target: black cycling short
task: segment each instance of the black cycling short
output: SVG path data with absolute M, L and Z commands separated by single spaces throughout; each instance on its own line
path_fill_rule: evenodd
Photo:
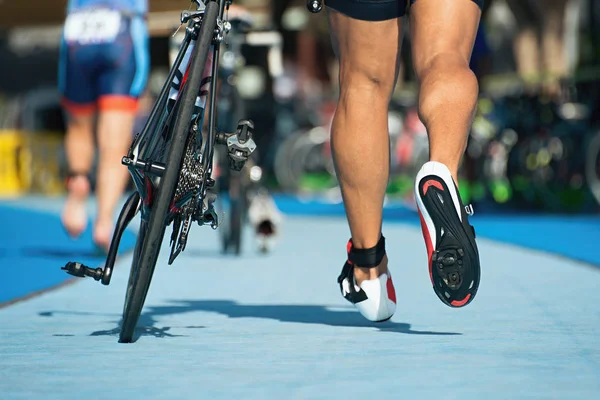
M 355 19 L 370 21 L 382 21 L 397 18 L 405 15 L 409 0 L 325 0 L 325 4 L 329 7 L 343 14 Z M 481 8 L 483 5 L 484 0 L 472 0 Z M 410 0 L 410 4 L 414 4 L 416 0 Z

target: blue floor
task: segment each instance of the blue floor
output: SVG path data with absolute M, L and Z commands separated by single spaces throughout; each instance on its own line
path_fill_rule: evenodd
M 387 399 L 571 399 L 596 400 L 600 389 L 600 290 L 600 271 L 565 259 L 484 240 L 479 241 L 483 272 L 477 299 L 463 309 L 453 310 L 442 304 L 433 293 L 427 272 L 425 247 L 418 227 L 390 223 L 386 230 L 389 246 L 390 267 L 396 286 L 398 309 L 392 320 L 381 324 L 368 323 L 341 298 L 335 281 L 344 258 L 347 227 L 340 218 L 287 217 L 282 238 L 274 253 L 265 256 L 255 253 L 248 234 L 243 257 L 222 257 L 218 252 L 218 233 L 193 226 L 188 247 L 172 267 L 167 265 L 167 245 L 163 248 L 137 332 L 138 340 L 130 345 L 117 344 L 119 323 L 130 259 L 127 255 L 118 262 L 110 287 L 88 280 L 0 309 L 0 396 L 1 400 L 26 399 L 175 399 L 337 399 L 358 398 Z
M 0 207 L 0 220 L 2 224 L 0 231 L 0 273 L 2 278 L 0 282 L 0 305 L 7 302 L 63 283 L 69 279 L 69 275 L 60 269 L 67 261 L 76 260 L 90 265 L 99 266 L 104 262 L 105 256 L 93 245 L 90 225 L 78 240 L 71 240 L 63 229 L 58 215 L 46 212 L 4 205 Z M 128 251 L 133 248 L 135 241 L 135 235 L 127 230 L 122 239 L 121 253 Z
M 546 218 L 480 217 L 473 220 L 480 234 L 479 246 L 482 264 L 482 280 L 476 299 L 464 309 L 451 309 L 441 303 L 432 290 L 427 271 L 425 248 L 416 216 L 410 210 L 389 208 L 385 213 L 405 215 L 385 227 L 391 271 L 396 287 L 398 309 L 392 320 L 378 325 L 366 321 L 340 296 L 336 280 L 344 259 L 348 228 L 339 214 L 340 206 L 319 205 L 330 210 L 315 217 L 291 202 L 279 202 L 286 214 L 280 241 L 272 254 L 262 255 L 255 252 L 250 232 L 245 232 L 243 257 L 223 257 L 218 250 L 218 232 L 193 226 L 187 248 L 171 267 L 167 265 L 168 243 L 164 243 L 133 345 L 118 344 L 119 323 L 131 258 L 127 253 L 118 260 L 110 287 L 88 279 L 0 308 L 0 399 L 175 399 L 337 399 L 358 398 L 389 399 L 586 399 L 596 400 L 600 391 L 600 270 L 569 259 L 523 248 L 529 242 L 543 250 L 551 247 L 545 241 L 563 244 L 550 250 L 565 257 L 570 244 L 573 254 L 591 259 L 594 251 L 583 252 L 597 231 L 587 219 L 563 220 Z M 23 200 L 20 208 L 0 206 L 2 249 L 0 291 L 7 298 L 61 282 L 64 262 L 75 256 L 80 261 L 101 263 L 90 244 L 89 232 L 78 242 L 70 242 L 61 230 L 57 206 L 34 212 Z M 519 247 L 488 240 L 487 235 L 496 235 Z M 128 233 L 127 242 L 133 244 L 133 235 Z

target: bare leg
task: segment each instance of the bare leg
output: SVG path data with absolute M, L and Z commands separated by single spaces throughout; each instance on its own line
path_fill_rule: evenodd
M 544 87 L 545 92 L 549 95 L 554 96 L 558 95 L 560 91 L 560 79 L 564 78 L 567 74 L 567 67 L 566 54 L 564 44 L 565 15 L 568 0 L 544 0 L 543 2 L 539 1 L 539 5 L 542 9 L 542 35 L 543 65 L 546 76 Z
M 333 46 L 339 61 L 340 96 L 332 127 L 331 140 L 337 174 L 341 188 L 354 248 L 370 248 L 376 246 L 381 235 L 383 201 L 388 181 L 389 165 L 388 105 L 397 77 L 401 39 L 401 19 L 396 19 L 379 22 L 370 22 L 353 19 L 330 9 L 329 16 Z M 378 268 L 354 268 L 358 284 L 365 279 L 374 279 L 387 271 L 387 257 Z
M 478 96 L 478 85 L 476 77 L 468 66 L 481 12 L 478 6 L 472 0 L 418 0 L 411 8 L 410 16 L 411 38 L 413 45 L 413 62 L 420 86 L 419 101 L 419 114 L 428 131 L 430 146 L 430 160 L 442 163 L 448 167 L 456 183 L 459 165 L 464 151 Z
M 68 194 L 62 215 L 62 221 L 63 225 L 71 237 L 78 237 L 85 229 L 87 224 L 86 207 L 86 203 L 90 190 L 90 186 L 87 175 L 90 171 L 94 157 L 94 139 L 93 134 L 94 114 L 87 115 L 68 115 L 67 130 L 65 141 L 65 147 L 70 173 L 74 175 L 68 180 Z
M 464 152 L 478 98 L 478 84 L 476 76 L 468 66 L 481 12 L 476 3 L 470 0 L 418 0 L 411 8 L 411 30 L 414 65 L 420 86 L 419 101 L 419 113 L 429 135 L 430 162 L 425 163 L 417 175 L 415 182 L 415 191 L 428 257 L 429 273 L 434 290 L 441 301 L 451 307 L 463 307 L 471 302 L 479 288 L 480 272 L 479 256 L 473 232 L 456 188 L 459 165 Z
M 526 83 L 532 83 L 539 79 L 541 70 L 540 65 L 539 38 L 538 34 L 535 28 L 531 26 L 527 26 L 520 29 L 513 43 L 518 72 L 522 79 L 524 79 Z
M 534 89 L 537 85 L 539 81 L 541 73 L 540 27 L 539 13 L 536 13 L 535 4 L 528 0 L 505 0 L 516 20 L 518 30 L 513 43 L 513 49 L 518 73 L 528 87 L 528 89 Z
M 117 202 L 119 201 L 125 189 L 129 179 L 129 173 L 126 167 L 121 164 L 122 157 L 126 155 L 132 140 L 132 132 L 135 114 L 124 111 L 103 111 L 99 116 L 98 133 L 99 161 L 97 177 L 96 194 L 98 205 L 98 211 L 94 231 L 94 241 L 100 247 L 107 250 L 110 244 L 113 230 L 113 216 Z

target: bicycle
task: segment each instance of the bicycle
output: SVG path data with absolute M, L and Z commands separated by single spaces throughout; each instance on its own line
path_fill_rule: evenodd
M 76 277 L 90 277 L 106 285 L 110 284 L 118 247 L 123 232 L 137 213 L 142 215 L 125 296 L 119 342 L 129 343 L 134 341 L 134 334 L 150 285 L 166 229 L 169 225 L 173 226 L 170 242 L 169 265 L 185 250 L 191 222 L 217 229 L 219 222 L 214 207 L 215 200 L 213 172 L 213 158 L 216 145 L 226 146 L 229 168 L 240 171 L 256 147 L 253 137 L 254 126 L 251 120 L 239 120 L 235 133 L 217 132 L 215 122 L 217 107 L 217 80 L 211 78 L 218 76 L 220 45 L 231 29 L 231 24 L 223 17 L 233 0 L 193 0 L 197 10 L 186 10 L 181 12 L 180 27 L 186 25 L 184 39 L 174 63 L 144 127 L 135 137 L 127 155 L 121 161 L 128 168 L 136 189 L 126 201 L 118 218 L 104 268 L 91 268 L 77 262 L 69 262 L 61 269 Z M 208 132 L 202 133 L 205 110 L 208 101 Z

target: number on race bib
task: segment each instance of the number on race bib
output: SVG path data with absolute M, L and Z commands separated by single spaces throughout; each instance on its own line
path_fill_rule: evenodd
M 99 9 L 95 10 L 77 12 L 69 15 L 65 21 L 64 34 L 66 42 L 76 42 L 80 44 L 87 44 L 108 43 L 115 40 L 119 32 L 121 25 L 121 15 L 118 11 L 110 10 Z

